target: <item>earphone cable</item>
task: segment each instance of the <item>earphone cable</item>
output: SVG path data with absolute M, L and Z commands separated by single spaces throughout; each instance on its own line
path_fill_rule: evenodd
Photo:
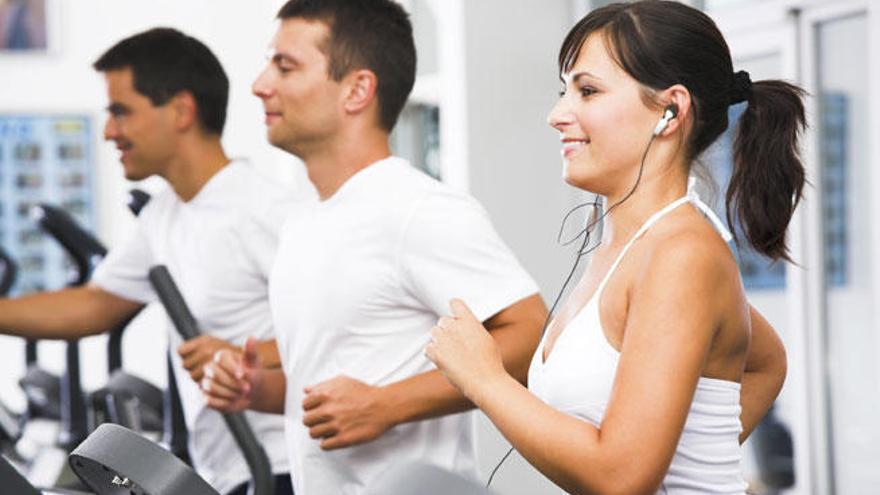
M 583 207 L 590 206 L 601 209 L 601 203 L 596 199 L 590 202 L 580 204 L 569 210 L 563 218 L 557 240 L 560 245 L 567 246 L 583 236 L 583 241 L 576 254 L 574 262 L 550 309 L 543 325 L 541 334 L 542 339 L 551 321 L 556 308 L 573 276 L 582 257 L 597 249 L 601 244 L 601 239 L 593 246 L 587 249 L 594 228 L 614 209 L 632 196 L 636 190 L 641 180 L 647 155 L 656 136 L 654 133 L 650 139 L 643 154 L 636 180 L 632 188 L 624 197 L 595 219 L 588 219 L 586 227 L 577 235 L 564 243 L 561 239 L 565 224 L 572 213 Z M 512 445 L 493 469 L 486 484 L 486 488 L 489 488 L 496 474 L 502 465 L 515 450 Z

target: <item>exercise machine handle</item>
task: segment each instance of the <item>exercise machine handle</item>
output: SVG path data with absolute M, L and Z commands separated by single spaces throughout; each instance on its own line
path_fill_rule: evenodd
M 274 495 L 274 481 L 268 457 L 262 446 L 257 439 L 242 412 L 237 414 L 223 414 L 226 424 L 243 454 L 253 476 L 253 488 L 252 495 Z M 168 270 L 164 265 L 157 265 L 150 269 L 149 274 L 150 281 L 160 300 L 180 335 L 186 340 L 198 337 L 201 333 L 198 328 L 196 321 Z
M 8 295 L 16 280 L 18 271 L 17 265 L 6 251 L 6 250 L 0 247 L 0 297 L 4 297 Z
M 57 240 L 72 257 L 77 266 L 78 279 L 73 285 L 82 285 L 87 281 L 97 262 L 107 254 L 107 250 L 98 240 L 85 230 L 65 211 L 57 207 L 42 203 L 32 208 L 31 215 L 39 224 L 41 228 Z

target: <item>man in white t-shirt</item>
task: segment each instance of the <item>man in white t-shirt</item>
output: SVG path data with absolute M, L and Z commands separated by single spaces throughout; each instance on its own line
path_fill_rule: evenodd
M 460 413 L 473 407 L 428 361 L 422 352 L 439 315 L 447 313 L 449 300 L 459 296 L 471 306 L 498 342 L 508 371 L 523 380 L 547 313 L 536 286 L 495 232 L 487 215 L 476 201 L 413 169 L 405 160 L 391 156 L 388 137 L 411 90 L 415 75 L 415 52 L 408 15 L 392 0 L 291 0 L 281 8 L 271 61 L 252 88 L 263 101 L 270 143 L 302 158 L 320 197 L 294 212 L 284 227 L 270 283 L 270 299 L 284 373 L 257 369 L 259 359 L 248 349 L 237 359 L 223 353 L 212 369 L 211 406 L 232 411 L 247 407 L 264 411 L 284 412 L 294 485 L 299 495 L 360 494 L 380 472 L 399 462 L 421 460 L 474 477 L 473 416 Z
M 12 300 L 0 300 L 0 331 L 32 338 L 78 338 L 107 331 L 137 312 L 142 306 L 157 299 L 148 280 L 148 270 L 155 264 L 167 264 L 205 335 L 184 344 L 168 320 L 168 328 L 177 380 L 189 435 L 190 454 L 197 471 L 222 494 L 246 495 L 251 473 L 219 413 L 207 407 L 198 385 L 203 379 L 203 367 L 219 349 L 237 350 L 249 336 L 261 340 L 257 350 L 267 367 L 277 362 L 268 297 L 268 279 L 277 246 L 279 231 L 292 200 L 292 194 L 259 175 L 247 162 L 227 159 L 220 142 L 226 114 L 229 82 L 218 60 L 204 44 L 176 30 L 158 28 L 122 40 L 97 59 L 93 67 L 105 76 L 109 101 L 105 138 L 116 143 L 127 179 L 138 180 L 157 175 L 166 179 L 170 187 L 155 195 L 140 214 L 133 235 L 101 261 L 88 286 L 32 295 Z M 276 477 L 276 494 L 292 493 L 281 417 L 248 412 L 248 420 L 266 450 Z M 157 366 L 164 366 L 164 358 L 157 356 Z

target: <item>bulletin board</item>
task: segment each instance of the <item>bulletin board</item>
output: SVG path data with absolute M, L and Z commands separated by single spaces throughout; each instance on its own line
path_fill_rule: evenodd
M 43 234 L 32 215 L 32 206 L 42 202 L 61 207 L 88 230 L 94 230 L 93 127 L 90 116 L 70 114 L 0 114 L 0 243 L 18 264 L 19 272 L 13 295 L 63 287 L 70 279 L 72 264 L 54 240 Z

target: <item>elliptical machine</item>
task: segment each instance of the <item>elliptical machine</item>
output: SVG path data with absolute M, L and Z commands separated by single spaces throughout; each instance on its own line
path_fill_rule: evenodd
M 65 456 L 77 445 L 100 423 L 111 421 L 142 432 L 151 432 L 158 438 L 163 426 L 163 404 L 162 391 L 150 383 L 122 371 L 121 339 L 124 329 L 136 314 L 110 331 L 108 342 L 108 373 L 110 377 L 106 386 L 86 397 L 81 386 L 78 340 L 68 340 L 66 346 L 66 369 L 61 379 L 37 367 L 36 341 L 29 341 L 26 348 L 27 373 L 20 383 L 28 398 L 27 427 L 32 434 L 24 436 L 38 440 L 19 444 L 22 457 L 11 456 L 19 465 L 28 466 L 27 472 L 38 484 L 67 486 L 78 481 L 66 468 Z M 60 244 L 73 262 L 69 286 L 83 285 L 89 280 L 94 269 L 107 252 L 106 248 L 63 210 L 47 204 L 41 204 L 31 209 L 31 215 L 38 223 L 40 227 Z M 57 438 L 52 440 L 52 428 L 57 428 Z
M 101 425 L 69 455 L 69 464 L 73 471 L 95 494 L 104 495 L 128 494 L 163 495 L 217 495 L 216 491 L 174 455 L 138 434 L 120 426 L 106 423 Z M 274 482 L 268 457 L 247 423 L 243 415 L 224 415 L 227 425 L 242 451 L 253 476 L 250 495 L 274 495 Z M 186 338 L 196 337 L 199 333 L 193 317 L 167 271 L 162 267 L 155 267 L 150 274 L 150 279 L 177 329 Z M 87 492 L 55 489 L 37 490 L 4 459 L 0 458 L 0 487 L 15 487 L 15 492 L 28 495 L 51 494 L 79 495 Z
M 9 409 L 0 401 L 0 485 L 4 493 L 11 493 L 23 495 L 41 495 L 19 472 L 8 458 L 21 465 L 25 462 L 16 449 L 16 444 L 23 435 L 26 415 L 18 416 Z M 0 297 L 8 295 L 15 281 L 17 273 L 17 266 L 5 250 L 0 247 Z M 46 495 L 83 495 L 86 493 L 74 490 L 64 489 L 51 489 L 42 493 Z
M 162 444 L 166 446 L 172 453 L 188 465 L 192 465 L 188 449 L 188 433 L 184 418 L 182 406 L 171 356 L 171 349 L 169 348 L 166 354 L 167 387 L 164 391 L 163 430 Z M 149 202 L 151 198 L 150 194 L 138 189 L 131 189 L 129 193 L 128 207 L 135 216 L 139 216 L 140 212 Z
M 75 404 L 71 414 L 74 419 L 75 434 L 70 435 L 76 439 L 75 446 L 100 423 L 111 422 L 139 431 L 158 433 L 162 431 L 162 391 L 151 383 L 123 371 L 121 344 L 124 330 L 137 315 L 136 313 L 109 331 L 108 345 L 108 384 L 91 394 L 89 404 Z M 33 210 L 41 227 L 59 242 L 75 263 L 77 275 L 74 285 L 81 285 L 87 282 L 98 263 L 106 256 L 107 250 L 98 240 L 80 226 L 64 211 L 49 205 L 41 204 Z M 68 387 L 70 396 L 77 392 L 82 397 L 82 390 L 78 383 L 78 351 L 69 351 L 68 368 L 76 373 L 76 380 Z M 71 362 L 71 354 L 76 355 L 77 363 Z M 74 341 L 67 346 L 77 346 Z M 82 414 L 89 422 L 81 419 Z
M 21 438 L 23 428 L 24 418 L 15 414 L 0 400 L 0 454 L 11 457 L 21 462 L 21 458 L 15 450 L 15 443 Z M 0 247 L 0 297 L 7 296 L 15 282 L 17 274 L 17 266 L 4 248 Z
M 88 433 L 87 424 L 88 412 L 81 388 L 78 339 L 66 341 L 65 358 L 66 368 L 60 377 L 39 367 L 37 360 L 37 341 L 28 340 L 25 349 L 27 369 L 19 383 L 27 399 L 27 408 L 24 418 L 22 434 L 10 456 L 17 464 L 40 484 L 49 485 L 70 485 L 76 483 L 76 477 L 65 468 L 64 458 Z M 42 230 L 58 240 L 73 259 L 75 266 L 70 276 L 68 286 L 82 285 L 91 275 L 91 257 L 105 252 L 101 246 L 91 242 L 91 238 L 78 236 L 79 232 L 66 228 L 68 223 L 74 224 L 73 220 L 63 211 L 46 205 L 32 207 L 31 216 Z
M 127 429 L 111 424 L 103 424 L 71 453 L 69 460 L 72 469 L 89 488 L 99 495 L 113 495 L 125 493 L 152 495 L 217 495 L 216 491 L 171 453 Z M 274 495 L 274 482 L 268 457 L 253 432 L 243 414 L 223 414 L 226 424 L 243 454 L 252 474 L 251 495 Z M 186 340 L 197 337 L 200 333 L 194 318 L 165 266 L 157 266 L 150 270 L 150 280 L 168 314 L 181 336 Z

